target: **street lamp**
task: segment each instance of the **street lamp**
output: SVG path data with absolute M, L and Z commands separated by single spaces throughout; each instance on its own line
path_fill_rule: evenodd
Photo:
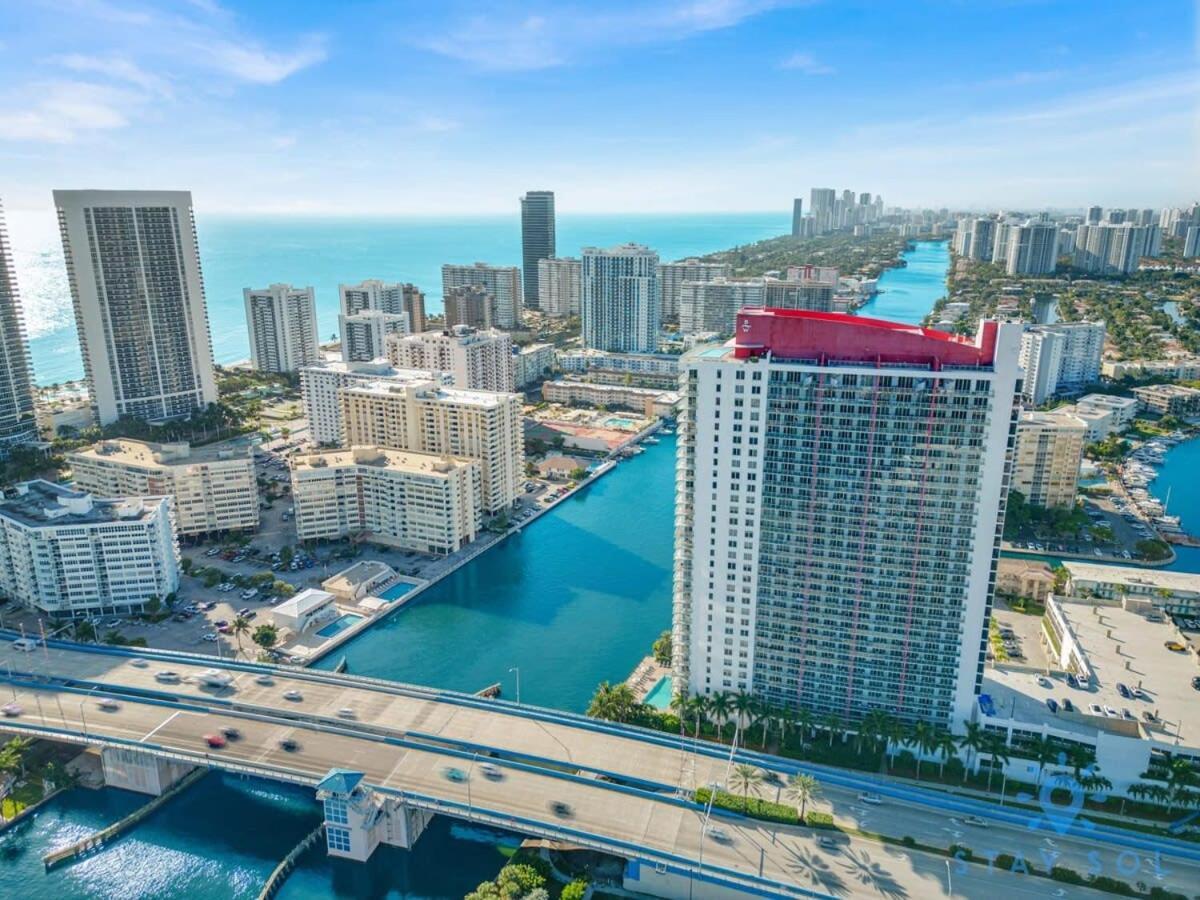
M 515 673 L 516 677 L 516 701 L 517 705 L 521 705 L 520 667 L 511 667 L 508 671 L 511 673 Z
M 689 879 L 689 900 L 693 898 L 694 885 L 695 879 L 702 875 L 703 856 L 708 825 L 716 795 L 721 785 L 713 780 L 709 785 L 710 794 L 708 803 L 705 809 L 705 813 L 701 823 L 699 849 L 696 872 Z
M 952 896 L 953 891 L 952 886 L 951 863 L 950 859 L 946 859 L 945 862 L 947 882 L 947 896 Z
M 468 769 L 466 780 L 468 807 L 468 818 L 471 817 L 473 810 L 471 787 L 471 780 L 473 775 L 473 771 L 478 757 L 478 750 L 472 754 L 471 764 Z

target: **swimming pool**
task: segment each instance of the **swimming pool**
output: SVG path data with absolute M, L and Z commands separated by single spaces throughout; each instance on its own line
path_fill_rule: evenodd
M 399 598 L 412 591 L 417 585 L 413 583 L 401 581 L 394 584 L 379 594 L 381 599 L 390 600 L 394 600 Z
M 627 430 L 635 430 L 638 424 L 636 420 L 629 418 L 616 416 L 612 416 L 604 420 L 604 426 L 612 428 Z
M 363 616 L 355 614 L 344 614 L 336 620 L 325 626 L 316 632 L 318 636 L 327 638 L 338 634 L 364 618 Z
M 672 696 L 672 680 L 670 676 L 663 676 L 655 685 L 647 695 L 644 702 L 648 705 L 660 710 L 665 710 L 669 709 Z

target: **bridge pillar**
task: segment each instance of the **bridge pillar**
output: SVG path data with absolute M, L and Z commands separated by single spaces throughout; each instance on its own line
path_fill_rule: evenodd
M 150 752 L 125 748 L 103 747 L 101 754 L 104 778 L 106 785 L 155 796 L 160 795 L 197 767 L 184 763 L 159 757 Z
M 411 849 L 433 816 L 430 812 L 408 806 L 398 799 L 382 795 L 361 783 L 363 773 L 333 768 L 317 786 L 317 798 L 324 804 L 326 842 L 329 855 L 363 861 L 369 858 L 380 843 Z

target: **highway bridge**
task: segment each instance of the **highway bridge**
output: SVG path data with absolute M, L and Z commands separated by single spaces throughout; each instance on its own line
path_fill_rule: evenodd
M 912 837 L 929 845 L 969 844 L 977 853 L 1019 854 L 1041 870 L 1051 860 L 1087 872 L 1091 853 L 1100 853 L 1105 872 L 1118 878 L 1118 858 L 1137 871 L 1121 880 L 1179 889 L 1200 884 L 1200 846 L 1107 828 L 1050 830 L 1031 825 L 1031 814 L 875 778 L 595 720 L 576 715 L 421 687 L 307 669 L 225 661 L 226 686 L 205 678 L 215 661 L 209 656 L 50 642 L 28 653 L 0 644 L 0 679 L 22 714 L 0 720 L 0 729 L 103 747 L 116 777 L 137 780 L 138 760 L 156 760 L 162 778 L 140 788 L 154 792 L 195 765 L 316 787 L 334 769 L 361 773 L 363 786 L 409 816 L 396 843 L 415 840 L 429 815 L 442 814 L 603 851 L 627 859 L 626 886 L 663 897 L 926 896 L 974 885 L 982 892 L 1048 897 L 1059 885 L 986 866 L 954 864 L 932 854 L 887 849 L 875 842 L 839 834 L 831 847 L 809 829 L 774 825 L 704 808 L 692 800 L 696 787 L 727 784 L 730 766 L 745 761 L 777 775 L 779 785 L 794 771 L 816 774 L 839 820 L 872 832 Z M 204 737 L 232 726 L 241 736 L 219 748 L 209 747 Z M 965 816 L 985 816 L 990 828 L 966 826 Z M 861 804 L 862 790 L 881 796 L 882 804 Z M 1070 887 L 1064 897 L 1094 893 Z

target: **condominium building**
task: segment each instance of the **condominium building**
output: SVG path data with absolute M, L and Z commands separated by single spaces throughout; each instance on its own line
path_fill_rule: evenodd
M 309 425 L 311 439 L 315 444 L 342 446 L 346 444 L 339 392 L 346 387 L 379 382 L 398 384 L 424 383 L 433 380 L 448 386 L 453 386 L 453 374 L 416 370 L 398 369 L 381 358 L 365 363 L 328 362 L 300 370 L 300 381 L 304 413 Z
M 573 406 L 586 406 L 630 410 L 647 417 L 674 417 L 680 400 L 678 392 L 631 386 L 580 381 L 560 380 L 543 382 L 542 395 L 547 402 Z
M 785 279 L 769 277 L 763 278 L 763 305 L 770 308 L 795 310 L 832 311 L 834 299 L 839 283 L 839 271 L 835 268 L 806 265 L 788 268 Z
M 720 335 L 732 334 L 737 312 L 744 307 L 760 307 L 764 305 L 765 287 L 763 278 L 734 280 L 719 278 L 705 282 L 684 282 L 680 287 L 678 303 L 678 313 L 680 333 L 691 334 L 711 332 Z
M 14 267 L 9 245 L 2 206 L 0 206 L 0 457 L 5 456 L 11 447 L 31 443 L 38 440 L 38 433 L 32 364 Z
M 742 311 L 731 345 L 696 350 L 683 359 L 677 488 L 673 655 L 678 686 L 697 694 L 746 691 L 773 705 L 854 721 L 875 708 L 897 717 L 957 726 L 971 711 L 984 671 L 992 591 L 1008 486 L 1009 448 L 1015 426 L 1020 325 L 985 321 L 973 339 L 863 317 L 768 309 Z
M 375 310 L 365 310 L 351 315 L 339 314 L 342 359 L 347 362 L 369 362 L 387 355 L 387 341 L 390 335 L 404 336 L 409 333 L 409 321 L 407 313 L 394 314 Z
M 300 540 L 335 539 L 346 536 L 367 537 L 374 542 L 424 554 L 445 555 L 455 552 L 475 539 L 480 527 L 481 486 L 480 464 L 472 459 L 355 445 L 349 449 L 301 455 L 292 460 L 291 478 L 297 536 Z
M 658 275 L 661 298 L 662 321 L 675 322 L 680 319 L 680 300 L 682 287 L 685 282 L 697 283 L 730 278 L 733 273 L 733 268 L 730 264 L 705 262 L 694 257 L 669 263 L 663 263 L 658 266 Z
M 1160 360 L 1141 360 L 1107 361 L 1102 364 L 1102 374 L 1106 377 L 1117 380 L 1127 377 L 1158 377 L 1181 381 L 1191 381 L 1200 380 L 1200 357 L 1189 356 Z
M 1102 394 L 1089 394 L 1079 398 L 1074 405 L 1076 410 L 1104 412 L 1111 416 L 1110 431 L 1117 432 L 1122 431 L 1132 425 L 1135 419 L 1138 408 L 1138 402 L 1136 398 L 1118 396 Z
M 1117 224 L 1104 223 L 1092 225 L 1080 225 L 1076 230 L 1073 265 L 1076 269 L 1093 274 L 1108 275 L 1130 274 L 1136 271 L 1142 257 L 1158 255 L 1157 249 L 1161 241 L 1158 227 L 1154 225 L 1140 226 L 1131 223 Z
M 609 351 L 652 353 L 657 349 L 661 320 L 661 300 L 658 273 L 658 255 L 643 245 L 626 244 L 607 249 L 585 248 L 582 255 L 581 294 L 582 338 L 585 347 Z
M 387 341 L 386 356 L 396 368 L 447 372 L 453 376 L 453 386 L 464 389 L 509 392 L 515 390 L 515 366 L 511 335 L 495 329 L 480 331 L 461 324 L 445 330 L 393 337 Z
M 265 289 L 245 288 L 243 293 L 252 364 L 255 369 L 266 372 L 289 373 L 305 366 L 314 364 L 320 360 L 314 291 L 312 287 L 295 288 L 290 285 L 276 283 Z
M 1022 413 L 1017 424 L 1011 486 L 1011 490 L 1019 491 L 1031 505 L 1049 508 L 1069 508 L 1074 506 L 1087 426 L 1081 419 L 1069 413 L 1056 410 L 1051 412 L 1026 411 Z
M 541 308 L 539 273 L 539 264 L 541 260 L 554 258 L 556 249 L 555 199 L 553 191 L 529 191 L 520 198 L 522 231 L 522 261 L 524 302 L 536 308 Z
M 544 315 L 555 318 L 562 318 L 579 315 L 581 290 L 581 261 L 576 258 L 551 258 L 538 260 L 538 279 L 539 307 Z
M 443 297 L 449 311 L 449 296 L 455 288 L 475 287 L 480 288 L 494 299 L 494 319 L 481 325 L 473 322 L 446 320 L 450 324 L 470 324 L 476 327 L 495 327 L 510 330 L 521 328 L 523 297 L 523 289 L 520 269 L 513 267 L 491 266 L 479 261 L 472 266 L 447 264 L 442 266 Z
M 1105 323 L 1076 322 L 1029 326 L 1022 339 L 1020 362 L 1025 371 L 1024 395 L 1034 405 L 1040 405 L 1053 396 L 1078 392 L 1099 380 L 1101 361 L 1106 332 Z
M 419 332 L 426 329 L 425 299 L 423 293 L 412 283 L 391 283 L 378 280 L 367 280 L 355 285 L 339 284 L 339 295 L 340 313 L 348 316 L 367 311 L 377 311 L 392 315 L 408 315 L 408 331 Z
M 1054 273 L 1057 264 L 1058 246 L 1058 227 L 1052 223 L 1044 222 L 1028 222 L 1010 227 L 1008 238 L 1007 275 L 1024 274 L 1037 275 Z
M 618 353 L 587 349 L 558 351 L 556 355 L 557 364 L 562 371 L 580 373 L 598 369 L 624 373 L 679 376 L 681 357 L 671 354 Z
M 1200 226 L 1193 225 L 1187 228 L 1182 254 L 1186 258 L 1191 258 L 1200 257 Z
M 546 375 L 552 370 L 555 364 L 555 347 L 551 344 L 542 343 L 529 345 L 514 349 L 513 355 L 515 388 L 521 390 L 527 387 Z
M 993 259 L 992 254 L 995 242 L 995 231 L 996 221 L 990 218 L 975 218 L 971 226 L 971 240 L 966 255 L 972 260 L 989 262 Z
M 836 229 L 839 223 L 836 210 L 837 194 L 836 189 L 824 188 L 810 188 L 810 209 L 814 224 L 815 234 L 824 234 Z
M 74 481 L 79 489 L 100 497 L 167 496 L 172 498 L 177 534 L 189 535 L 257 528 L 259 523 L 259 503 L 253 459 L 249 446 L 216 445 L 195 449 L 186 443 L 157 444 L 129 439 L 110 439 L 67 454 Z
M 106 426 L 124 415 L 153 422 L 186 417 L 217 400 L 211 343 L 190 192 L 81 190 L 53 192 L 89 393 L 99 423 Z
M 796 237 L 803 236 L 804 229 L 803 210 L 803 198 L 794 198 L 793 203 L 792 217 L 791 236 Z
M 495 297 L 483 287 L 469 285 L 452 288 L 444 297 L 444 318 L 446 327 L 465 327 L 473 329 L 492 329 L 496 327 L 498 316 Z
M 0 592 L 17 603 L 56 617 L 137 612 L 153 597 L 161 601 L 179 588 L 178 546 L 172 529 L 171 500 L 165 496 L 98 499 L 83 492 L 42 480 L 17 483 L 14 494 L 0 503 Z
M 523 493 L 524 453 L 520 395 L 514 394 L 445 388 L 431 380 L 423 383 L 402 384 L 383 382 L 341 389 L 340 396 L 346 443 L 470 458 L 480 460 L 484 512 L 491 515 L 503 512 Z
M 1163 415 L 1172 415 L 1178 417 L 1189 417 L 1200 415 L 1200 390 L 1173 384 L 1162 384 L 1134 388 L 1133 393 L 1144 408 Z

